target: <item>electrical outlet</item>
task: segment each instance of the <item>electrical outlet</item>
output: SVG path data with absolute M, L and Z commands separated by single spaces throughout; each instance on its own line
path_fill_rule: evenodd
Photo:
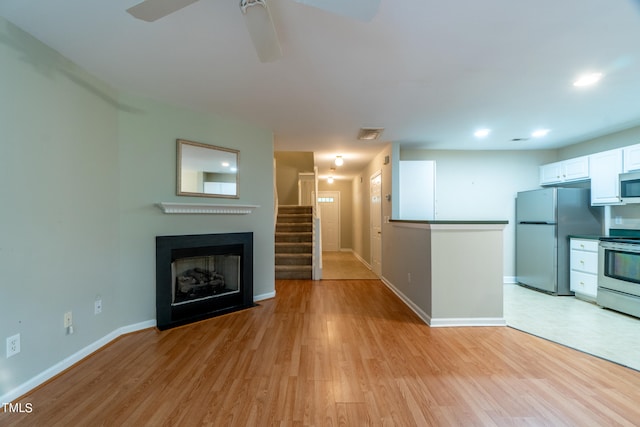
M 100 299 L 96 299 L 94 303 L 94 314 L 96 315 L 101 313 L 102 311 L 102 300 Z
M 13 356 L 19 353 L 20 351 L 20 333 L 15 335 L 7 338 L 6 341 L 6 357 L 8 358 Z
M 64 327 L 67 328 L 71 327 L 72 325 L 72 313 L 71 311 L 64 313 Z

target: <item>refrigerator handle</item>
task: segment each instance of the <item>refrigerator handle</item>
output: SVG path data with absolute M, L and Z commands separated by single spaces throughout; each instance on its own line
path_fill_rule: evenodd
M 518 223 L 520 224 L 539 225 L 554 225 L 556 224 L 552 222 L 540 221 L 522 221 Z

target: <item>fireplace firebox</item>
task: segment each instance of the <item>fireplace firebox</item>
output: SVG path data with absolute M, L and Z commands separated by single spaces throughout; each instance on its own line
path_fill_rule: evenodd
M 156 236 L 156 312 L 158 329 L 163 330 L 254 306 L 253 299 L 253 232 L 239 233 L 207 234 L 202 235 Z

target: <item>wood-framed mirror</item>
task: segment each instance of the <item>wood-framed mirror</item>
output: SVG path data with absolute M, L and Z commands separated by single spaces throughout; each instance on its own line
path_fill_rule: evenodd
M 181 139 L 177 139 L 177 196 L 191 196 L 225 198 L 239 198 L 238 181 L 239 150 L 230 149 Z

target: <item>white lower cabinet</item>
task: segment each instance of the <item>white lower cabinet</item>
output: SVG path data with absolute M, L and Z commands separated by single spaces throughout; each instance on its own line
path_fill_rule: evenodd
M 598 247 L 599 241 L 594 239 L 571 238 L 570 243 L 570 290 L 576 293 L 576 296 L 595 301 L 597 294 L 598 266 Z

